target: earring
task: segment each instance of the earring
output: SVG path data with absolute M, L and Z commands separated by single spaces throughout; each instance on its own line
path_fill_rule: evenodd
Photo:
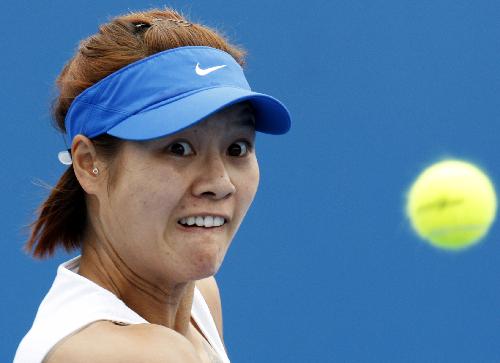
M 94 175 L 98 175 L 99 171 L 97 167 L 94 167 L 92 171 L 92 172 Z

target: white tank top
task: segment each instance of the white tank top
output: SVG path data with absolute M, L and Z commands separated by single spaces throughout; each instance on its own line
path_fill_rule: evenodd
M 95 321 L 107 320 L 131 324 L 142 324 L 148 322 L 131 309 L 114 294 L 77 273 L 79 268 L 80 255 L 58 266 L 57 275 L 52 286 L 40 305 L 33 324 L 31 328 L 19 345 L 13 363 L 41 363 L 49 351 L 62 339 Z M 217 354 L 224 363 L 230 363 L 208 307 L 200 291 L 195 287 L 193 302 L 191 313 L 192 317 Z

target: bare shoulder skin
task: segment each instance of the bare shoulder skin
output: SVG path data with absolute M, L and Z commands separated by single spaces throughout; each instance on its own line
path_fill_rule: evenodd
M 185 337 L 171 329 L 153 324 L 141 324 L 126 326 L 120 326 L 108 321 L 100 321 L 92 324 L 67 338 L 54 347 L 45 359 L 43 363 L 86 363 L 90 362 L 97 363 L 135 363 L 140 362 L 159 363 L 176 362 L 197 363 L 201 362 L 193 346 Z

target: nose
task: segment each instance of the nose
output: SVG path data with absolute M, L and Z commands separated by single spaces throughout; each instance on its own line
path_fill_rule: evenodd
M 235 193 L 236 189 L 235 185 L 232 182 L 226 166 L 220 155 L 210 155 L 202 161 L 198 172 L 198 176 L 193 185 L 193 194 L 198 197 L 207 197 L 211 199 L 217 200 L 226 198 Z

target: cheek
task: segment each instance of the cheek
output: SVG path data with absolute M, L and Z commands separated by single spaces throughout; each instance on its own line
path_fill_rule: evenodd
M 237 197 L 238 203 L 238 208 L 241 218 L 243 218 L 250 206 L 256 194 L 258 188 L 259 182 L 260 177 L 258 164 L 256 160 L 252 163 L 251 167 L 239 176 L 239 186 L 237 187 L 238 193 Z
M 247 197 L 250 201 L 249 202 L 250 204 L 253 200 L 257 191 L 260 179 L 260 172 L 258 163 L 256 158 L 255 158 L 249 171 L 246 180 L 247 180 L 246 185 L 245 193 Z
M 168 222 L 172 211 L 176 206 L 182 196 L 182 185 L 178 185 L 180 178 L 169 178 L 164 176 L 164 173 L 153 172 L 150 170 L 140 173 L 132 173 L 124 175 L 123 182 L 119 183 L 111 193 L 111 204 L 112 212 L 116 217 L 122 226 L 121 231 L 127 231 L 126 238 L 136 240 L 138 238 L 144 241 L 150 239 L 156 239 L 163 234 Z

